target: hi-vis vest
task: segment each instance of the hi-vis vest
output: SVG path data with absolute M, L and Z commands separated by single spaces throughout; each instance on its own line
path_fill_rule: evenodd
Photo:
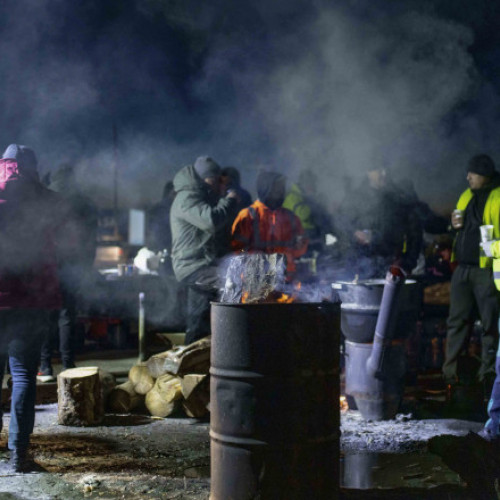
M 493 225 L 493 235 L 494 239 L 500 239 L 500 187 L 492 189 L 487 199 L 483 213 L 483 225 Z M 492 267 L 492 260 L 493 262 L 493 271 L 499 275 L 495 278 L 495 283 L 498 289 L 500 289 L 500 259 L 494 259 L 485 256 L 481 248 L 480 251 L 479 264 L 481 268 Z M 460 210 L 465 211 L 470 201 L 474 195 L 470 188 L 463 192 L 458 201 L 456 208 Z M 453 252 L 451 261 L 455 261 L 455 257 Z M 499 247 L 499 258 L 500 256 L 500 245 Z M 495 268 L 498 268 L 497 272 Z

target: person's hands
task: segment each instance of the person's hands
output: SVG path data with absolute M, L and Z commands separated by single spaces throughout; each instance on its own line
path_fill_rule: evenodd
M 371 243 L 372 239 L 372 231 L 368 230 L 356 230 L 354 234 L 354 237 L 356 241 L 360 244 L 364 245 L 368 245 Z
M 228 198 L 232 198 L 236 199 L 237 202 L 240 202 L 240 198 L 236 191 L 232 189 L 230 189 L 227 193 L 226 197 Z

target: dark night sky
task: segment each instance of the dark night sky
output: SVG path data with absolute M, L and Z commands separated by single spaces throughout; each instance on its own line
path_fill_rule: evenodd
M 465 186 L 464 166 L 469 155 L 487 151 L 500 163 L 497 133 L 499 114 L 500 5 L 496 2 L 456 0 L 355 0 L 336 2 L 295 0 L 283 1 L 256 0 L 249 2 L 182 0 L 6 0 L 0 4 L 1 53 L 0 78 L 0 148 L 13 141 L 30 145 L 38 152 L 42 173 L 55 168 L 63 161 L 72 161 L 85 188 L 100 204 L 110 204 L 113 155 L 113 124 L 117 125 L 120 175 L 120 198 L 122 205 L 137 205 L 158 199 L 163 185 L 180 167 L 202 154 L 209 154 L 222 164 L 238 166 L 251 190 L 256 169 L 263 165 L 289 173 L 291 177 L 305 165 L 321 174 L 323 192 L 333 201 L 341 194 L 345 175 L 359 176 L 368 164 L 382 164 L 414 179 L 420 196 L 439 208 L 448 208 Z

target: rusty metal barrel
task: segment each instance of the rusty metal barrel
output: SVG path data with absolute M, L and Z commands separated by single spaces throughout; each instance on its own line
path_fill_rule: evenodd
M 210 430 L 211 442 L 211 500 L 263 500 L 336 499 L 339 493 L 339 438 L 340 434 L 339 377 L 340 303 L 320 303 L 212 304 L 212 335 L 210 404 L 211 416 Z

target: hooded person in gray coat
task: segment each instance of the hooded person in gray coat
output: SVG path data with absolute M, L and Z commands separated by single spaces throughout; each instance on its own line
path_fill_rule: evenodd
M 237 209 L 238 195 L 232 190 L 223 198 L 219 198 L 221 167 L 209 157 L 204 156 L 198 158 L 193 165 L 186 166 L 177 173 L 173 180 L 176 196 L 172 206 L 170 215 L 172 236 L 172 263 L 175 276 L 179 282 L 188 286 L 186 344 L 191 343 L 210 334 L 210 301 L 215 299 L 217 288 L 217 259 L 221 243 L 216 240 L 221 237 L 221 229 L 229 219 L 234 218 Z

